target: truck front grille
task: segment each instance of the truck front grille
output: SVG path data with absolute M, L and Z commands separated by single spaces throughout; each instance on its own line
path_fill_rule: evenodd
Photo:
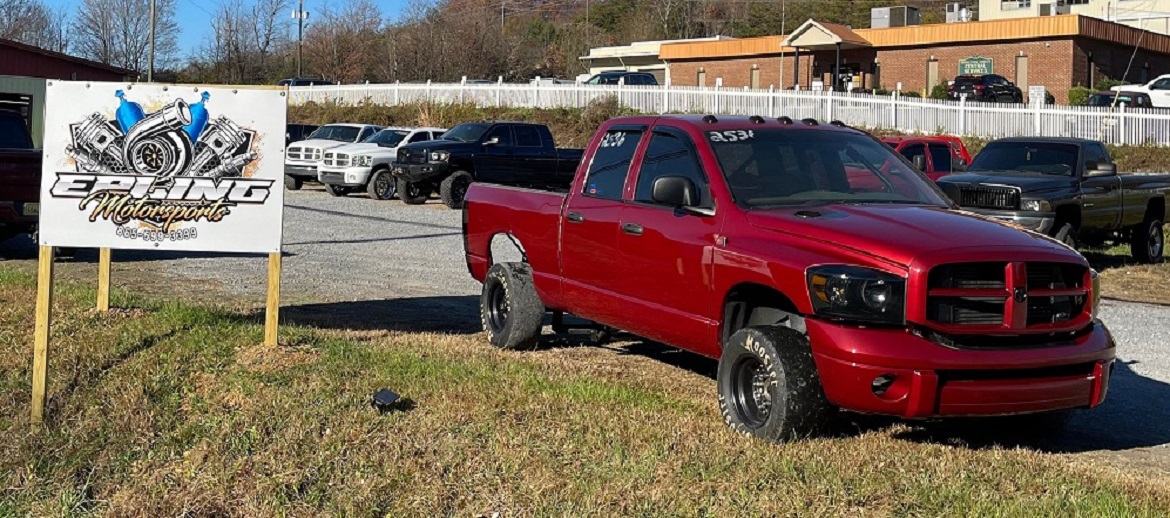
M 351 162 L 349 154 L 342 153 L 326 152 L 322 161 L 323 164 L 329 167 L 348 167 Z
M 398 152 L 398 162 L 405 164 L 426 164 L 427 152 L 424 150 L 403 149 Z
M 295 146 L 287 148 L 287 158 L 294 160 L 309 161 L 317 161 L 322 159 L 322 153 L 321 149 L 306 147 Z
M 1088 269 L 1081 265 L 1070 263 L 1030 262 L 979 262 L 940 265 L 932 269 L 928 276 L 926 317 L 929 322 L 947 327 L 962 326 L 984 326 L 990 331 L 1035 330 L 1056 329 L 1089 318 L 1089 290 Z
M 959 205 L 964 208 L 980 208 L 1014 210 L 1019 208 L 1020 191 L 1016 189 L 1007 187 L 962 187 L 960 191 Z

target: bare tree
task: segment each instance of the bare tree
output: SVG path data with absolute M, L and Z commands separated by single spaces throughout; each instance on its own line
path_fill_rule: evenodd
M 316 20 L 307 27 L 304 44 L 305 59 L 308 63 L 307 68 L 335 81 L 344 82 L 355 82 L 368 79 L 372 72 L 377 68 L 378 42 L 382 26 L 382 13 L 378 6 L 370 0 L 349 0 L 339 9 L 327 7 L 314 14 Z
M 77 51 L 101 62 L 141 72 L 147 68 L 149 41 L 149 12 L 150 0 L 83 0 L 73 25 L 72 37 Z M 155 68 L 164 68 L 177 64 L 179 28 L 175 20 L 175 9 L 177 0 L 156 0 L 155 55 Z
M 0 0 L 0 23 L 0 38 L 7 39 L 59 52 L 66 52 L 68 44 L 64 34 L 65 12 L 50 8 L 40 0 Z

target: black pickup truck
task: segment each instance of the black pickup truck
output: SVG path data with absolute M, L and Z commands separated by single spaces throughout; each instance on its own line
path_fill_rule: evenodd
M 993 218 L 1010 221 L 1034 231 L 1051 236 L 1074 248 L 1081 242 L 1096 245 L 1109 241 L 1129 241 L 1134 259 L 1142 262 L 1158 262 L 1162 259 L 1164 242 L 1162 227 L 1166 213 L 1166 194 L 1170 187 L 1170 174 L 1119 174 L 1106 146 L 1099 141 L 1069 138 L 1028 138 L 1002 138 L 990 143 L 974 158 L 966 173 L 944 176 L 936 183 L 962 208 Z
M 393 174 L 398 182 L 397 190 L 401 199 L 408 204 L 422 204 L 437 190 L 443 203 L 453 209 L 461 209 L 468 188 L 474 181 L 546 189 L 567 189 L 571 183 L 584 150 L 556 148 L 551 132 L 546 125 L 511 122 L 486 122 L 460 123 L 442 135 L 440 139 L 406 145 L 399 149 L 397 159 L 392 165 Z

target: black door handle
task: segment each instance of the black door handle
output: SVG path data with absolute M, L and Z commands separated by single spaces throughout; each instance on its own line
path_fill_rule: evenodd
M 642 235 L 645 229 L 640 225 L 633 223 L 625 223 L 621 225 L 623 232 L 632 235 Z
M 586 220 L 582 214 L 574 212 L 570 212 L 566 214 L 566 218 L 569 222 L 578 223 L 584 222 Z

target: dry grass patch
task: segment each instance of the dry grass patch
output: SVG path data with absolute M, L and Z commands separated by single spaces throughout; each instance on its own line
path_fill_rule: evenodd
M 1152 264 L 1138 264 L 1131 257 L 1129 244 L 1113 244 L 1095 248 L 1088 248 L 1082 251 L 1089 261 L 1101 274 L 1103 296 L 1112 299 L 1159 304 L 1170 304 L 1170 263 Z M 1170 239 L 1170 228 L 1166 237 Z
M 1039 516 L 1164 516 L 1170 512 L 1170 490 L 1146 479 L 1125 479 L 1097 468 L 1069 466 L 1062 458 L 1023 450 L 927 444 L 901 438 L 901 427 L 783 445 L 764 444 L 729 432 L 718 417 L 712 381 L 698 368 L 682 369 L 668 353 L 626 354 L 645 345 L 604 348 L 563 346 L 519 353 L 491 350 L 481 337 L 401 333 L 349 333 L 285 327 L 283 338 L 296 346 L 262 347 L 260 322 L 238 313 L 117 298 L 118 305 L 146 307 L 136 318 L 106 319 L 84 310 L 91 294 L 68 287 L 62 291 L 51 364 L 49 427 L 30 434 L 27 419 L 32 281 L 27 277 L 0 271 L 0 421 L 0 515 L 108 514 L 121 516 L 196 515 L 250 516 L 343 514 L 365 516 L 561 516 L 565 515 L 874 516 L 902 515 Z M 401 411 L 381 415 L 369 406 L 369 396 L 380 387 L 391 387 L 409 400 Z

